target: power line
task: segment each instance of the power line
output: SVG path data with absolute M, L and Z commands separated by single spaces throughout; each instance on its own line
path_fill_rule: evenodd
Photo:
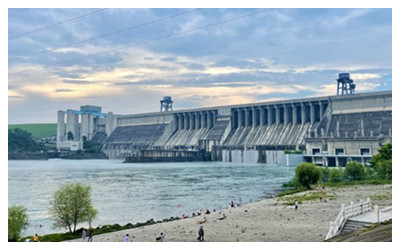
M 105 50 L 97 53 L 90 54 L 85 56 L 79 57 L 73 59 L 62 61 L 57 63 L 53 63 L 51 66 L 69 63 L 82 60 L 83 59 L 107 53 L 125 48 L 129 46 L 140 46 L 153 42 L 158 41 L 177 36 L 195 31 L 208 28 L 219 25 L 225 23 L 231 22 L 237 20 L 252 16 L 263 13 L 265 12 L 275 10 L 273 9 L 264 9 L 266 10 L 257 11 L 253 12 L 243 15 L 231 18 L 218 22 L 202 26 L 192 29 L 184 31 L 178 32 L 164 36 L 150 40 L 142 42 L 135 44 L 130 44 L 122 46 L 112 49 Z M 8 74 L 11 75 L 31 71 L 31 68 L 30 70 L 26 70 L 10 73 Z
M 186 14 L 196 11 L 201 9 L 193 9 L 191 10 L 182 12 L 172 15 L 168 16 L 158 19 L 145 23 L 133 26 L 132 26 L 119 30 L 109 33 L 103 34 L 98 36 L 83 40 L 75 42 L 44 50 L 24 56 L 22 56 L 10 59 L 9 62 L 27 58 L 38 55 L 43 54 L 54 51 L 54 50 L 66 47 L 75 46 L 75 45 L 84 43 L 109 36 L 135 29 L 159 22 L 172 18 Z
M 66 23 L 73 21 L 89 16 L 103 12 L 107 10 L 108 10 L 108 8 L 104 8 L 104 9 L 97 10 L 86 14 L 69 19 L 63 21 L 50 25 L 40 28 L 34 30 L 21 34 L 8 38 L 8 40 L 16 39 L 17 38 L 30 34 L 47 29 L 60 25 Z

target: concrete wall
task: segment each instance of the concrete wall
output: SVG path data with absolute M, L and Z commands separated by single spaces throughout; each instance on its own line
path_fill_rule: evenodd
M 392 110 L 392 91 L 382 91 L 384 92 L 379 92 L 358 94 L 345 96 L 336 96 L 329 98 L 331 99 L 333 114 L 355 113 L 359 112 L 374 111 L 388 111 Z

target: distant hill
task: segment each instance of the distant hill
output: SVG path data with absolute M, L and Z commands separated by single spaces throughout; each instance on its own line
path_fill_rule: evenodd
M 8 125 L 8 129 L 20 128 L 27 131 L 32 134 L 33 138 L 43 138 L 52 136 L 56 136 L 57 132 L 57 124 L 55 123 L 45 123 L 41 124 L 20 124 Z

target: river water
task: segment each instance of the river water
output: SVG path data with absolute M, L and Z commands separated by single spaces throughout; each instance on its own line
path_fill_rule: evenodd
M 260 200 L 280 191 L 283 183 L 291 179 L 294 174 L 294 168 L 270 166 L 259 164 L 238 164 L 218 162 L 176 163 L 148 163 L 124 164 L 120 161 L 104 160 L 66 160 L 54 159 L 46 161 L 8 161 L 8 206 L 17 205 L 26 206 L 29 220 L 29 226 L 22 235 L 32 235 L 36 233 L 40 235 L 57 232 L 65 232 L 65 229 L 52 229 L 52 221 L 48 212 L 49 202 L 53 193 L 66 183 L 80 183 L 91 186 L 92 203 L 98 211 L 98 216 L 91 225 L 96 226 L 116 223 L 123 225 L 130 223 L 144 222 L 152 218 L 156 220 L 179 216 L 183 213 L 191 215 L 192 212 L 226 208 L 231 201 L 238 203 L 240 198 L 243 203 Z M 87 223 L 80 225 L 87 227 Z

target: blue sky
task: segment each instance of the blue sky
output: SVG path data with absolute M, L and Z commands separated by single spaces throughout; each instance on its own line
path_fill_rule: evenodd
M 55 123 L 57 110 L 70 108 L 78 109 L 80 105 L 92 104 L 102 106 L 104 112 L 112 111 L 121 114 L 129 114 L 159 111 L 159 100 L 166 95 L 172 96 L 175 109 L 225 105 L 336 94 L 336 74 L 349 71 L 356 84 L 356 92 L 392 90 L 392 9 L 240 9 L 128 9 L 31 9 L 15 8 L 8 11 L 8 123 Z

